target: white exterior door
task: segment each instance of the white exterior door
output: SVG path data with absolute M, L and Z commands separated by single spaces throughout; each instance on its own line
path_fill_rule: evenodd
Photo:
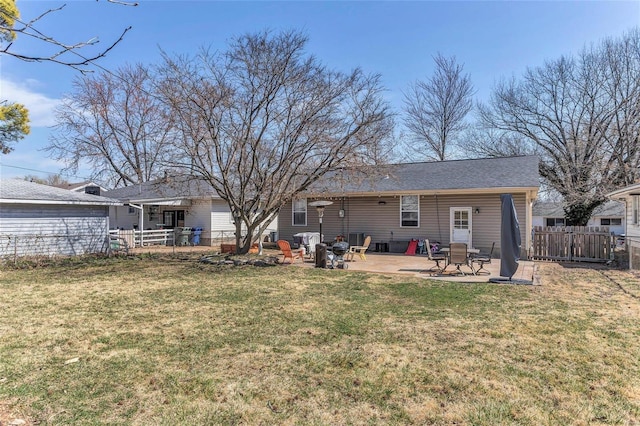
M 469 248 L 472 248 L 472 207 L 450 207 L 450 242 L 459 242 L 466 243 Z

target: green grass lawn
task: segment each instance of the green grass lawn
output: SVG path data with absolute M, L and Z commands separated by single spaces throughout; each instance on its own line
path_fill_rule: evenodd
M 175 258 L 147 256 L 135 258 L 74 260 L 51 266 L 0 271 L 0 424 L 19 417 L 31 424 L 137 424 L 141 425 L 268 424 L 384 424 L 555 425 L 640 424 L 640 287 L 632 274 L 541 264 L 542 286 L 461 284 L 343 271 L 305 269 L 291 266 L 223 268 Z

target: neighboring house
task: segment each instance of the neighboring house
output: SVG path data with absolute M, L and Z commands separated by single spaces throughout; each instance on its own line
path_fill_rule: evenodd
M 625 216 L 626 228 L 625 232 L 627 249 L 629 256 L 629 265 L 630 269 L 640 269 L 640 182 L 612 192 L 606 195 L 611 199 L 623 202 L 625 207 Z
M 624 211 L 624 204 L 620 202 L 611 200 L 596 208 L 593 212 L 587 226 L 605 226 L 609 227 L 610 231 L 616 235 L 620 235 L 625 233 Z M 566 221 L 562 202 L 544 202 L 537 200 L 533 206 L 533 226 L 566 226 Z
M 0 257 L 31 255 L 76 255 L 89 253 L 104 252 L 107 248 L 109 224 L 109 206 L 122 205 L 119 201 L 108 198 L 76 192 L 17 179 L 0 180 Z
M 70 191 L 84 193 L 94 195 L 100 195 L 106 191 L 106 189 L 95 183 L 91 181 L 83 181 L 85 182 L 73 183 L 68 183 L 56 185 L 51 185 L 58 188 L 70 190 Z
M 105 196 L 120 200 L 124 203 L 124 207 L 113 207 L 110 212 L 110 221 L 113 229 L 138 230 L 171 229 L 178 227 L 203 228 L 200 240 L 200 245 L 211 245 L 222 240 L 235 238 L 235 228 L 233 220 L 228 204 L 219 197 L 212 187 L 194 179 L 187 180 L 183 182 L 176 179 L 166 178 L 116 189 L 105 192 Z M 266 233 L 277 232 L 277 221 L 273 221 Z
M 281 238 L 293 241 L 293 234 L 305 232 L 319 232 L 318 212 L 308 204 L 318 198 L 334 202 L 324 210 L 322 230 L 325 242 L 341 235 L 354 244 L 367 235 L 372 235 L 371 249 L 388 249 L 393 252 L 405 252 L 410 239 L 425 239 L 447 245 L 452 241 L 460 241 L 488 253 L 494 241 L 496 245 L 494 255 L 500 255 L 501 194 L 512 194 L 519 221 L 522 240 L 522 255 L 526 256 L 531 241 L 532 205 L 537 196 L 539 185 L 538 158 L 534 156 L 402 164 L 368 168 L 362 171 L 363 178 L 335 175 L 326 178 L 281 210 L 279 214 L 279 233 Z

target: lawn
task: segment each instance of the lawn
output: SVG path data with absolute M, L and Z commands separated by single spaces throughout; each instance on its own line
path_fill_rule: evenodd
M 188 259 L 145 256 L 116 259 L 74 260 L 38 268 L 4 269 L 0 272 L 0 423 L 4 425 L 16 418 L 38 425 L 82 424 L 187 425 L 222 424 L 304 424 L 319 425 L 374 424 L 553 425 L 640 424 L 640 285 L 633 275 L 622 272 L 541 264 L 542 286 L 446 283 L 401 276 L 388 276 L 337 270 L 305 269 L 291 266 L 222 268 Z

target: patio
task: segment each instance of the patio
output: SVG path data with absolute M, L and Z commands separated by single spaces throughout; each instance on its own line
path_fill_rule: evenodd
M 454 274 L 456 268 L 450 264 L 443 273 L 431 272 L 430 269 L 435 266 L 435 262 L 428 259 L 426 255 L 407 256 L 403 254 L 366 252 L 366 261 L 360 259 L 356 256 L 353 261 L 345 262 L 349 271 L 356 271 L 401 274 L 410 274 L 418 277 L 448 281 L 463 282 L 488 282 L 492 278 L 500 278 L 500 259 L 492 259 L 491 264 L 484 264 L 484 269 L 490 272 L 473 276 L 470 269 L 463 266 L 462 270 L 468 274 L 464 276 Z M 535 265 L 533 261 L 521 260 L 517 271 L 512 280 L 535 282 L 534 278 L 535 272 Z M 304 266 L 314 267 L 315 265 L 312 259 L 305 259 Z M 298 260 L 295 265 L 303 265 Z
M 346 262 L 349 271 L 356 271 L 413 275 L 417 277 L 456 282 L 488 282 L 492 278 L 500 278 L 500 259 L 492 259 L 491 264 L 485 264 L 484 268 L 490 273 L 474 276 L 469 269 L 463 266 L 462 270 L 470 274 L 463 276 L 453 274 L 455 268 L 451 264 L 446 270 L 444 274 L 438 274 L 428 271 L 436 264 L 424 255 L 407 256 L 403 254 L 367 252 L 365 261 L 356 256 L 353 261 Z M 130 249 L 130 253 L 172 253 L 176 254 L 219 251 L 215 247 L 205 246 L 151 246 L 147 247 Z M 536 273 L 535 262 L 521 259 L 517 273 L 513 276 L 514 280 L 538 282 L 535 278 Z M 290 266 L 314 268 L 315 264 L 313 258 L 308 257 L 302 262 L 298 259 Z M 264 254 L 282 257 L 280 250 L 268 248 L 264 250 Z M 287 263 L 281 266 L 287 267 L 291 264 Z

